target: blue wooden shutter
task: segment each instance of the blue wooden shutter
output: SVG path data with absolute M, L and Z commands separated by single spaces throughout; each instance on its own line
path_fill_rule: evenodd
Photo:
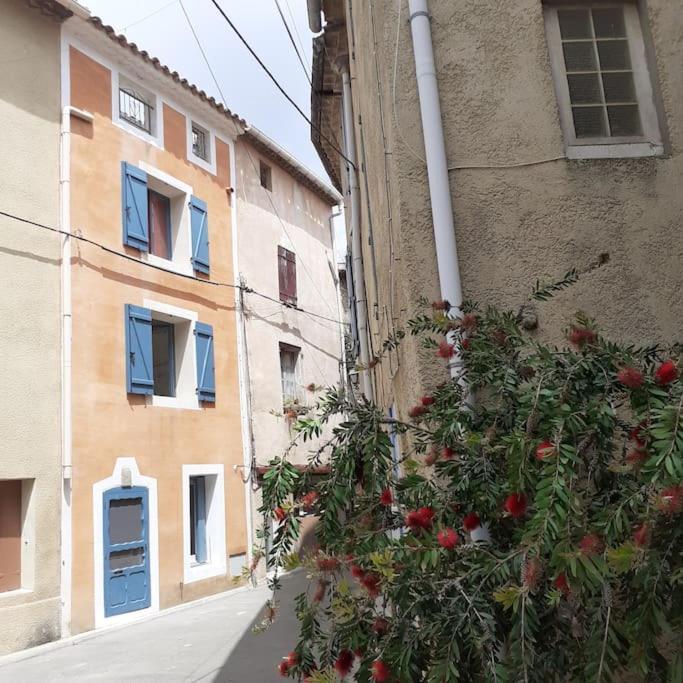
M 197 393 L 200 401 L 215 402 L 216 389 L 215 380 L 213 330 L 212 326 L 201 322 L 195 322 L 195 328 L 197 371 Z
M 191 225 L 192 247 L 192 263 L 195 271 L 209 274 L 209 242 L 208 221 L 207 206 L 205 202 L 192 195 L 190 202 Z
M 151 395 L 154 390 L 152 344 L 152 319 L 151 310 L 126 303 L 125 310 L 127 393 Z
M 147 174 L 142 170 L 126 162 L 122 162 L 122 208 L 123 240 L 124 244 L 146 252 L 149 251 L 148 197 L 147 192 Z
M 205 487 L 206 478 L 202 476 L 196 478 L 195 495 L 195 558 L 197 563 L 203 563 L 207 562 L 206 521 L 206 494 Z

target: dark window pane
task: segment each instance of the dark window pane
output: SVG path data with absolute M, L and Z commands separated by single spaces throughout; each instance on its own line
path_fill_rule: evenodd
M 189 504 L 190 508 L 190 555 L 194 556 L 196 553 L 196 516 L 195 512 L 196 508 L 197 492 L 196 493 L 197 477 L 190 477 L 189 483 L 190 489 L 190 500 Z
M 141 540 L 143 535 L 142 514 L 142 498 L 119 499 L 111 500 L 109 508 L 109 539 L 111 544 L 128 543 L 134 541 Z
M 609 106 L 607 109 L 612 136 L 637 136 L 642 135 L 639 113 L 637 105 L 628 105 L 624 106 Z
M 617 8 L 592 9 L 595 34 L 596 38 L 613 38 L 625 36 L 625 31 L 623 9 L 619 7 Z
M 112 552 L 109 556 L 109 566 L 110 570 L 117 570 L 140 565 L 144 563 L 144 548 L 136 548 L 132 549 Z
M 602 102 L 598 74 L 567 74 L 570 96 L 571 104 L 597 104 Z
M 571 42 L 569 43 L 563 43 L 563 50 L 565 63 L 567 71 L 585 71 L 596 70 L 597 67 L 595 57 L 594 47 L 592 42 Z
M 175 396 L 175 373 L 174 350 L 174 328 L 172 324 L 152 320 L 152 334 L 154 385 L 154 394 L 160 396 Z
M 613 41 L 598 41 L 597 45 L 600 62 L 600 66 L 602 70 L 619 69 L 630 69 L 631 65 L 628 43 L 626 40 L 615 40 Z
M 168 198 L 160 194 L 150 190 L 148 194 L 148 211 L 150 235 L 150 252 L 154 255 L 167 259 L 171 259 L 170 220 L 170 202 Z
M 588 10 L 578 9 L 570 10 L 558 10 L 558 16 L 561 35 L 562 39 L 567 39 L 590 38 L 591 34 L 589 12 Z
M 603 73 L 602 76 L 605 101 L 608 103 L 612 102 L 617 103 L 637 103 L 635 92 L 633 77 L 631 72 L 622 72 L 620 73 Z
M 576 138 L 591 137 L 603 137 L 607 135 L 604 116 L 604 111 L 602 107 L 572 107 Z

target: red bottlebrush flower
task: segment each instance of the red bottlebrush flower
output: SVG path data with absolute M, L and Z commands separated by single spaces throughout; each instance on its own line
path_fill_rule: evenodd
M 457 533 L 454 529 L 450 528 L 444 528 L 437 533 L 437 540 L 440 546 L 447 550 L 451 550 L 458 544 L 459 538 Z
M 537 445 L 536 452 L 536 460 L 542 461 L 550 458 L 556 454 L 555 446 L 551 441 L 546 440 Z
M 435 398 L 429 395 L 424 395 L 420 398 L 420 402 L 423 406 L 427 407 L 433 405 L 435 402 Z
M 286 660 L 290 666 L 296 666 L 299 662 L 299 658 L 298 654 L 294 651 L 292 651 L 287 655 Z
M 282 522 L 286 517 L 286 513 L 284 509 L 279 506 L 275 508 L 273 512 L 274 516 L 278 521 Z
M 472 331 L 477 328 L 478 321 L 477 316 L 472 313 L 468 313 L 463 316 L 461 320 L 461 328 L 468 331 Z
M 525 513 L 527 508 L 527 501 L 526 496 L 522 493 L 514 493 L 507 497 L 504 503 L 504 509 L 509 513 L 511 517 L 516 518 L 522 517 Z
M 287 659 L 283 659 L 279 664 L 278 666 L 278 670 L 281 676 L 285 677 L 289 677 L 289 673 L 290 665 Z
M 530 589 L 533 590 L 537 585 L 542 573 L 542 568 L 538 558 L 532 558 L 527 560 L 522 569 L 522 580 L 524 585 Z
M 617 373 L 617 380 L 623 385 L 631 389 L 639 388 L 644 382 L 644 376 L 642 372 L 634 367 L 626 366 Z
M 328 584 L 328 581 L 319 581 L 316 586 L 316 589 L 313 598 L 313 602 L 318 603 L 322 602 L 325 596 Z
M 314 506 L 317 501 L 319 497 L 317 492 L 311 491 L 304 495 L 301 500 L 301 504 L 304 510 L 310 510 Z
M 650 528 L 647 523 L 643 523 L 634 529 L 632 536 L 636 545 L 640 547 L 646 546 L 649 542 L 650 536 Z
M 376 660 L 371 667 L 372 680 L 376 683 L 386 683 L 389 679 L 391 675 L 391 670 L 385 662 L 381 660 Z
M 583 348 L 587 345 L 594 344 L 598 337 L 594 331 L 584 327 L 580 327 L 572 326 L 568 335 L 569 340 L 573 345 L 579 349 Z
M 660 365 L 655 372 L 655 378 L 658 384 L 665 385 L 672 383 L 679 377 L 679 369 L 673 360 L 667 360 Z
M 605 546 L 602 538 L 596 534 L 588 534 L 583 537 L 579 543 L 579 548 L 582 554 L 589 556 L 600 555 L 604 550 Z
M 663 489 L 658 496 L 657 507 L 659 510 L 665 514 L 672 515 L 678 514 L 681 510 L 682 506 L 683 488 L 680 484 Z
M 492 332 L 491 336 L 493 341 L 499 346 L 503 347 L 507 344 L 508 338 L 506 334 L 501 330 L 498 329 Z
M 385 488 L 380 495 L 380 504 L 387 507 L 393 505 L 393 496 L 392 492 L 390 488 Z
M 647 427 L 647 422 L 643 421 L 638 425 L 632 428 L 629 433 L 629 439 L 633 441 L 640 446 L 644 446 L 646 442 L 647 436 L 645 432 Z
M 388 620 L 382 617 L 377 617 L 374 621 L 372 626 L 372 630 L 379 635 L 383 635 L 387 632 L 389 628 L 389 624 Z
M 438 458 L 438 453 L 433 450 L 429 452 L 425 458 L 425 463 L 427 466 L 431 466 L 436 462 Z
M 466 515 L 463 520 L 463 527 L 467 532 L 471 532 L 478 528 L 481 524 L 480 516 L 476 513 L 472 512 Z
M 372 573 L 367 573 L 360 581 L 361 585 L 365 588 L 371 598 L 376 598 L 380 593 L 379 589 L 380 579 L 379 575 Z
M 351 671 L 354 661 L 354 653 L 346 648 L 345 650 L 340 651 L 334 664 L 334 667 L 338 674 L 343 678 Z
M 353 577 L 359 580 L 365 577 L 366 572 L 359 566 L 355 564 L 350 565 L 350 570 Z
M 455 451 L 451 448 L 447 446 L 442 449 L 441 454 L 442 458 L 446 460 L 450 460 L 454 458 L 455 456 Z
M 570 593 L 570 587 L 567 579 L 566 574 L 562 573 L 563 574 L 558 575 L 554 581 L 554 586 L 562 593 L 566 595 Z
M 447 341 L 448 340 L 443 340 L 440 344 L 437 353 L 438 356 L 445 359 L 450 359 L 454 355 L 455 351 L 455 346 Z
M 470 340 L 469 338 L 465 338 L 461 340 L 461 346 L 463 350 L 468 350 L 470 346 Z
M 437 300 L 433 301 L 431 305 L 434 310 L 445 311 L 450 310 L 450 303 L 446 300 Z
M 319 570 L 324 571 L 335 571 L 339 568 L 340 564 L 338 558 L 331 557 L 319 556 L 316 560 L 316 564 Z
M 409 409 L 408 414 L 410 418 L 416 418 L 422 416 L 428 410 L 424 406 L 420 405 L 416 405 Z
M 630 451 L 629 452 L 626 457 L 626 462 L 630 465 L 634 467 L 638 467 L 644 463 L 649 457 L 649 453 L 645 448 L 639 447 L 640 448 L 635 448 Z
M 405 517 L 405 523 L 414 531 L 420 529 L 427 529 L 431 528 L 433 520 L 435 514 L 432 508 L 428 507 L 422 507 L 415 511 L 409 511 Z

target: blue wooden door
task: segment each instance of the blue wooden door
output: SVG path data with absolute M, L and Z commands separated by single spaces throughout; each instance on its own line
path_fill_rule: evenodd
M 105 616 L 112 616 L 150 607 L 151 596 L 150 589 L 149 527 L 148 491 L 145 487 L 114 488 L 105 492 L 103 502 L 104 536 L 104 586 Z

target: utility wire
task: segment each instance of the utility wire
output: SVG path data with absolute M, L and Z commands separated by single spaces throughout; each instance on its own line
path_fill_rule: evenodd
M 308 71 L 308 69 L 301 55 L 281 8 L 278 0 L 274 0 L 277 9 L 280 17 L 293 47 L 307 79 L 312 88 L 312 81 Z
M 317 131 L 323 140 L 325 140 L 341 157 L 355 169 L 355 166 L 346 156 L 323 132 L 319 127 L 315 125 L 284 88 L 257 54 L 227 15 L 216 0 L 210 0 L 217 9 L 227 23 L 278 89 L 287 100 L 313 129 Z
M 224 105 L 227 107 L 227 101 L 214 71 L 211 66 L 207 56 L 196 31 L 182 1 L 183 0 L 179 0 L 182 9 L 192 34 L 197 44 L 215 85 L 222 99 Z M 270 192 L 263 188 L 266 197 L 285 234 L 293 247 L 294 241 L 291 237 L 284 222 L 279 213 Z M 298 259 L 318 294 L 334 315 L 335 311 L 334 308 L 323 295 L 300 253 Z M 259 172 L 256 162 L 251 154 L 248 147 L 244 147 L 255 174 L 258 176 Z M 235 127 L 236 135 L 240 135 L 237 126 L 233 119 L 230 119 Z
M 302 39 L 297 27 L 297 23 L 295 17 L 288 0 L 285 0 L 285 2 L 292 24 L 295 33 L 300 47 L 301 47 L 302 53 L 306 53 Z M 306 61 L 307 65 L 308 63 L 307 59 Z
M 343 321 L 307 311 L 297 306 L 284 302 L 244 285 L 237 285 L 220 281 L 199 278 L 195 276 L 179 272 L 148 262 L 106 246 L 99 242 L 92 240 L 81 235 L 50 226 L 0 210 L 0 215 L 14 220 L 58 234 L 70 237 L 81 242 L 94 246 L 108 253 L 143 266 L 192 281 L 213 286 L 239 289 L 248 294 L 252 294 L 259 297 L 278 304 L 282 307 L 288 308 L 304 314 L 338 324 L 348 325 Z
M 178 2 L 178 0 L 173 0 L 160 7 L 156 10 L 129 24 L 120 29 L 124 32 L 128 30 L 131 27 L 143 22 L 159 13 L 165 9 Z

